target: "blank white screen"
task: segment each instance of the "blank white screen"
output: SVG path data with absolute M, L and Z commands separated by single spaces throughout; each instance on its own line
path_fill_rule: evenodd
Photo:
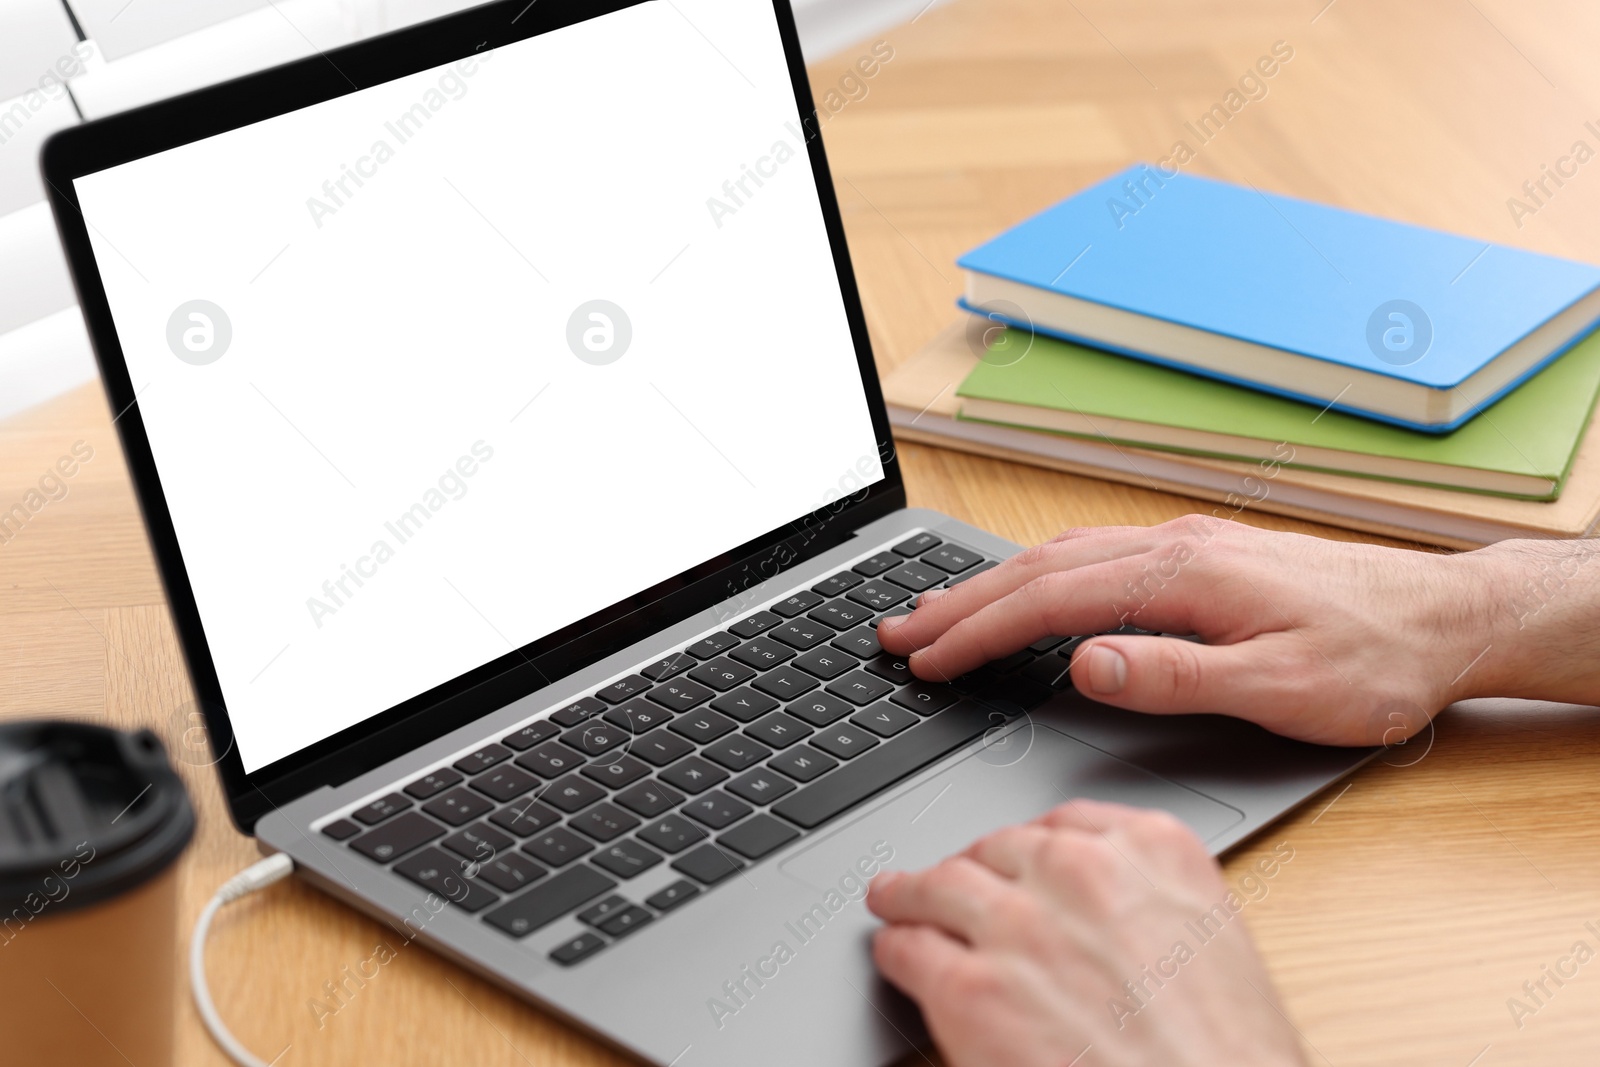
M 882 478 L 882 469 L 772 9 L 735 0 L 651 2 L 84 177 L 76 188 L 246 769 L 255 770 Z M 569 316 L 594 298 L 621 306 L 633 326 L 629 349 L 607 366 L 581 361 L 567 345 Z M 203 366 L 179 358 L 169 344 L 169 319 L 194 299 L 220 307 L 232 329 L 227 350 Z

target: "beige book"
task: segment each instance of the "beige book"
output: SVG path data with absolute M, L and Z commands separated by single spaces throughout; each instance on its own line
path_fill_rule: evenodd
M 1214 501 L 1220 516 L 1251 508 L 1388 536 L 1456 548 L 1473 548 L 1504 539 L 1523 537 L 1570 538 L 1593 536 L 1600 519 L 1600 436 L 1591 431 L 1581 445 L 1561 499 L 1549 502 L 1517 500 L 1260 464 L 1153 451 L 1042 432 L 956 419 L 961 402 L 955 391 L 979 359 L 967 340 L 964 320 L 944 329 L 929 345 L 885 378 L 883 385 L 894 433 L 902 440 L 946 447 Z

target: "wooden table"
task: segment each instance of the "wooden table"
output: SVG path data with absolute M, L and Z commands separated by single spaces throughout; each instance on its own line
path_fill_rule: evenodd
M 1043 206 L 1135 159 L 1159 160 L 1182 138 L 1199 150 L 1189 170 L 1558 254 L 1594 259 L 1600 243 L 1600 161 L 1589 162 L 1517 221 L 1506 203 L 1581 140 L 1600 149 L 1600 91 L 1600 6 L 1484 0 L 1232 0 L 956 0 L 882 36 L 894 55 L 824 127 L 880 364 L 893 367 L 955 317 L 957 254 Z M 1583 709 L 1478 705 L 1445 714 L 1433 740 L 1369 769 L 1229 858 L 1232 874 L 1282 840 L 1295 855 L 1248 914 L 1314 1064 L 1571 1064 L 1600 1061 L 1600 962 L 1591 963 L 1518 1028 L 1506 1002 L 1582 939 L 1600 948 L 1583 924 L 1600 916 L 1600 719 Z M 97 387 L 87 387 L 0 425 L 0 511 L 21 500 L 43 471 L 81 439 L 95 457 L 0 550 L 0 716 L 53 715 L 156 728 L 181 755 L 190 723 L 185 675 L 109 417 Z M 285 1064 L 602 1064 L 621 1058 L 420 948 L 406 949 L 335 1015 L 319 1021 L 309 1005 L 342 967 L 367 959 L 389 931 L 295 882 L 237 905 L 216 930 L 209 963 L 220 1010 L 250 1047 Z M 902 450 L 913 504 L 936 508 L 1026 544 L 1076 524 L 1159 522 L 1197 508 L 1192 500 L 922 447 Z M 201 828 L 181 867 L 184 927 L 219 883 L 257 855 L 231 826 L 210 771 L 185 765 Z M 1278 40 L 1294 54 L 1216 138 L 1201 147 L 1183 127 L 1216 104 Z M 220 1064 L 183 990 L 178 1012 L 180 1064 Z M 813 68 L 818 95 L 839 84 L 865 45 Z M 1240 521 L 1340 538 L 1358 535 L 1246 512 Z

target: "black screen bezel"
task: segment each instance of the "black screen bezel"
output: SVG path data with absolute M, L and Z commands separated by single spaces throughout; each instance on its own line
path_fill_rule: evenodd
M 246 833 L 269 810 L 318 788 L 342 783 L 739 592 L 787 567 L 847 540 L 855 528 L 905 506 L 905 493 L 838 207 L 788 0 L 772 1 L 865 392 L 884 477 L 871 486 L 721 555 L 256 771 L 244 769 L 164 492 L 76 196 L 76 178 L 485 51 L 654 0 L 503 0 L 62 131 L 44 145 L 41 164 L 48 194 L 176 627 L 234 821 Z

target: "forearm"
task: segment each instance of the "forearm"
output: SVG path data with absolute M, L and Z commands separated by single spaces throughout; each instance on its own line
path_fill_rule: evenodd
M 1479 660 L 1461 678 L 1452 696 L 1505 696 L 1600 705 L 1600 541 L 1506 541 L 1456 558 L 1461 565 L 1474 569 L 1490 593 L 1485 604 L 1490 615 L 1481 630 L 1484 649 Z

